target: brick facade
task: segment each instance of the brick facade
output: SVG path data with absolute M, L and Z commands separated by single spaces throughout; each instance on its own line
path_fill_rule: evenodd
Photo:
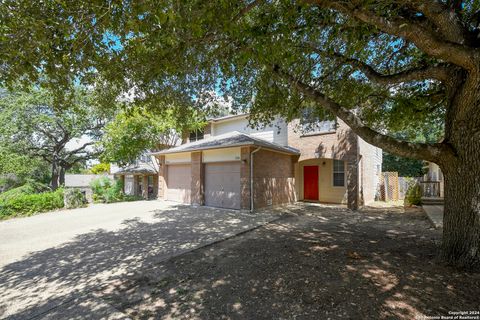
M 346 162 L 347 187 L 347 204 L 349 208 L 354 210 L 358 208 L 359 202 L 359 186 L 358 163 L 359 158 L 358 153 L 358 136 L 341 120 L 337 118 L 337 129 L 333 132 L 311 135 L 303 135 L 299 130 L 299 120 L 294 120 L 288 124 L 288 145 L 301 151 L 299 162 L 311 159 L 332 159 L 341 160 Z
M 166 171 L 167 169 L 164 155 L 159 155 L 161 156 L 157 156 L 159 166 L 158 185 L 158 190 L 157 197 L 161 199 L 165 199 L 166 195 L 166 178 L 165 180 L 166 175 Z
M 241 210 L 251 210 L 250 195 L 250 153 L 254 149 L 250 147 L 242 147 L 241 150 L 241 178 L 240 176 L 241 182 Z
M 191 155 L 191 204 L 196 205 L 203 205 L 204 203 L 203 176 L 204 172 L 202 162 L 202 151 L 192 152 Z
M 361 189 L 359 170 L 359 139 L 344 122 L 339 120 L 335 131 L 316 135 L 303 135 L 297 130 L 299 121 L 289 122 L 287 131 L 288 141 L 288 146 L 298 149 L 302 155 L 296 156 L 262 149 L 254 154 L 253 190 L 254 198 L 254 209 L 294 202 L 302 199 L 299 190 L 299 185 L 303 183 L 303 164 L 316 165 L 324 172 L 332 172 L 333 159 L 345 161 L 345 168 L 346 184 L 342 187 L 332 187 L 330 179 L 328 187 L 332 189 L 332 195 L 336 203 L 346 203 L 350 209 L 358 209 Z M 202 161 L 202 151 L 191 152 L 191 203 L 197 205 L 204 205 L 204 165 Z M 250 170 L 251 152 L 257 148 L 256 146 L 245 146 L 240 149 L 240 174 L 241 210 L 250 210 Z M 164 198 L 166 190 L 165 177 L 166 171 L 165 156 L 158 156 L 160 165 L 158 183 L 158 198 Z M 210 126 L 204 131 L 207 137 L 210 133 Z M 321 159 L 330 159 L 325 161 Z
M 148 176 L 146 175 L 142 175 L 144 176 L 139 176 L 139 179 L 142 179 L 142 196 L 144 199 L 148 199 Z
M 261 149 L 254 154 L 254 168 L 253 172 L 254 188 L 254 207 L 255 209 L 289 203 L 296 202 L 295 184 L 294 169 L 294 165 L 299 157 Z

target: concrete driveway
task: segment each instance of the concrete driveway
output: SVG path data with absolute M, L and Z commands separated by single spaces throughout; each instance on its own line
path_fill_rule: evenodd
M 103 205 L 96 205 L 86 208 L 53 212 L 29 217 L 0 222 L 0 318 L 25 319 L 49 318 L 49 313 L 56 308 L 56 319 L 60 313 L 66 318 L 114 318 L 115 310 L 87 298 L 89 292 L 143 268 L 148 269 L 165 260 L 191 250 L 226 238 L 272 221 L 277 217 L 270 214 L 252 214 L 229 210 L 216 209 L 203 207 L 195 208 L 162 201 L 141 201 Z M 63 307 L 64 312 L 57 312 Z

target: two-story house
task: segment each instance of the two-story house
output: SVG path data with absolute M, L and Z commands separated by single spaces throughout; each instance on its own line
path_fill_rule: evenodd
M 252 128 L 248 126 L 248 114 L 211 119 L 203 132 L 193 132 L 187 143 L 154 154 L 159 160 L 159 169 L 158 198 L 185 203 L 235 209 L 250 210 L 294 202 L 298 200 L 329 203 L 347 204 L 349 208 L 356 209 L 359 205 L 367 204 L 375 199 L 378 187 L 382 161 L 382 150 L 367 143 L 360 138 L 341 120 L 331 121 L 321 121 L 305 130 L 299 120 L 287 123 L 279 117 L 269 125 L 262 128 Z

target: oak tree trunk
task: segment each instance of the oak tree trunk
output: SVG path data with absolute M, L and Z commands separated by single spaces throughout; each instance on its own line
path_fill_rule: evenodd
M 449 263 L 458 267 L 470 269 L 480 268 L 480 106 L 476 105 L 476 113 L 470 113 L 465 117 L 457 118 L 453 121 L 449 132 L 446 137 L 455 150 L 455 157 L 441 160 L 441 168 L 443 172 L 445 181 L 444 200 L 443 239 L 442 250 L 443 258 Z
M 59 172 L 57 163 L 54 160 L 52 163 L 52 168 L 51 175 L 52 173 L 51 180 L 51 186 L 52 190 L 56 190 L 58 188 Z
M 476 150 L 472 150 L 472 158 L 468 161 L 457 162 L 450 167 L 444 168 L 445 188 L 445 199 L 443 229 L 443 255 L 446 261 L 459 267 L 466 268 L 473 268 L 480 265 L 480 154 L 480 148 Z
M 66 168 L 62 166 L 60 169 L 59 178 L 59 186 L 65 186 L 65 178 Z

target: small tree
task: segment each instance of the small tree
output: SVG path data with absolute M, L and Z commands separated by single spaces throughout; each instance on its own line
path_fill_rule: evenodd
M 405 204 L 408 205 L 417 205 L 415 206 L 421 205 L 421 199 L 422 195 L 421 188 L 419 184 L 415 182 L 411 183 L 407 190 L 405 197 Z
M 169 109 L 161 113 L 134 108 L 133 110 L 119 112 L 114 120 L 106 126 L 104 134 L 100 143 L 103 150 L 102 160 L 125 165 L 134 163 L 139 156 L 147 151 L 157 151 L 174 146 L 179 143 L 182 138 L 182 133 L 201 128 L 205 125 L 203 118 L 197 111 L 190 109 L 189 115 L 180 117 L 174 109 Z

